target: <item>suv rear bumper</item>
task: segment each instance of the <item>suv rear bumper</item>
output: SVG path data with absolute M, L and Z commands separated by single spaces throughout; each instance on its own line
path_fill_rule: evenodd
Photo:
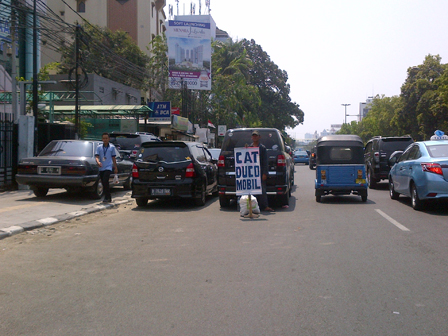
M 276 185 L 274 186 L 267 186 L 266 194 L 271 196 L 282 195 L 286 194 L 289 190 L 289 186 L 285 185 Z M 221 196 L 236 197 L 236 190 L 235 186 L 218 185 L 219 196 L 220 195 Z

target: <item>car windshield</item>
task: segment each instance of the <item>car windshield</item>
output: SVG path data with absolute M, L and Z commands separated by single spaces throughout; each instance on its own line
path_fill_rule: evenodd
M 110 138 L 110 142 L 117 146 L 120 150 L 131 150 L 135 148 L 133 147 L 140 145 L 140 143 L 141 139 L 140 139 L 139 135 L 119 136 L 120 135 L 115 136 L 111 135 Z
M 427 146 L 428 150 L 430 156 L 434 158 L 447 158 L 448 156 L 448 142 L 447 144 L 433 145 L 431 145 Z
M 176 162 L 188 160 L 191 160 L 190 152 L 187 146 L 160 146 L 142 147 L 137 157 L 137 161 L 153 162 L 157 162 L 161 161 L 168 162 Z
M 252 143 L 251 134 L 251 129 L 246 131 L 241 131 L 229 132 L 226 137 L 223 144 L 222 149 L 224 151 L 233 151 L 234 148 L 243 147 Z M 269 130 L 259 130 L 260 138 L 260 143 L 264 145 L 267 150 L 282 150 L 284 149 L 279 147 L 282 143 L 279 138 L 277 133 Z
M 304 151 L 297 151 L 293 153 L 295 154 L 293 155 L 301 155 L 304 156 L 302 155 L 308 156 L 308 153 Z
M 86 142 L 78 141 L 52 141 L 40 152 L 39 156 L 66 156 L 89 157 L 93 157 L 93 142 L 84 141 Z

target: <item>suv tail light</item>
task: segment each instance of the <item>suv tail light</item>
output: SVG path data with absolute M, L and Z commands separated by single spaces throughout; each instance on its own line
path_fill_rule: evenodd
M 374 152 L 374 159 L 376 163 L 379 163 L 380 161 L 380 156 L 379 152 Z
M 282 167 L 286 166 L 286 159 L 284 155 L 280 154 L 277 157 L 277 165 L 278 167 Z
M 222 155 L 220 155 L 218 161 L 218 167 L 225 167 L 225 157 Z
M 193 163 L 190 163 L 187 168 L 186 171 L 185 177 L 187 178 L 191 178 L 196 176 L 195 171 L 195 169 Z
M 436 163 L 421 163 L 422 170 L 425 172 L 428 172 L 438 174 L 443 176 L 443 172 L 440 164 Z
M 132 176 L 133 178 L 137 178 L 137 179 L 139 178 L 139 174 L 138 169 L 136 165 L 137 164 L 133 164 L 132 171 Z

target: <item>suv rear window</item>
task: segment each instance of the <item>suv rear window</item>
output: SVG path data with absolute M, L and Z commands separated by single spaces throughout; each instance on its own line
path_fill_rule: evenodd
M 141 160 L 147 162 L 157 162 L 161 161 L 168 162 L 178 162 L 182 161 L 191 160 L 191 155 L 188 146 L 185 144 L 165 144 L 157 146 L 145 146 L 141 148 L 136 160 Z
M 119 149 L 124 150 L 130 150 L 134 149 L 135 145 L 139 146 L 141 144 L 141 140 L 140 135 L 135 134 L 123 135 L 115 135 L 111 134 L 110 137 L 110 142 L 114 144 L 115 145 L 119 145 Z
M 222 146 L 222 151 L 233 151 L 234 148 L 243 147 L 252 143 L 251 136 L 252 130 L 248 130 L 246 131 L 242 131 L 228 132 Z M 258 130 L 260 134 L 260 143 L 264 145 L 267 150 L 278 150 L 283 151 L 282 142 L 277 132 L 270 130 Z
M 413 140 L 409 138 L 394 138 L 392 139 L 382 139 L 380 143 L 380 150 L 387 151 L 391 151 L 404 150 L 409 144 L 413 143 Z

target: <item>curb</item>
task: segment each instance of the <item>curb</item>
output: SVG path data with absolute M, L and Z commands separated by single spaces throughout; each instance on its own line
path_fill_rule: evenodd
M 133 200 L 131 197 L 125 197 L 122 199 L 120 199 L 111 203 L 105 204 L 95 205 L 89 208 L 85 208 L 78 211 L 62 214 L 58 216 L 44 218 L 27 222 L 17 225 L 6 228 L 0 229 L 0 240 L 21 233 L 25 231 L 31 230 L 45 226 L 47 226 L 79 217 L 84 215 L 93 213 L 101 211 L 107 209 L 115 208 L 122 204 L 127 203 Z

